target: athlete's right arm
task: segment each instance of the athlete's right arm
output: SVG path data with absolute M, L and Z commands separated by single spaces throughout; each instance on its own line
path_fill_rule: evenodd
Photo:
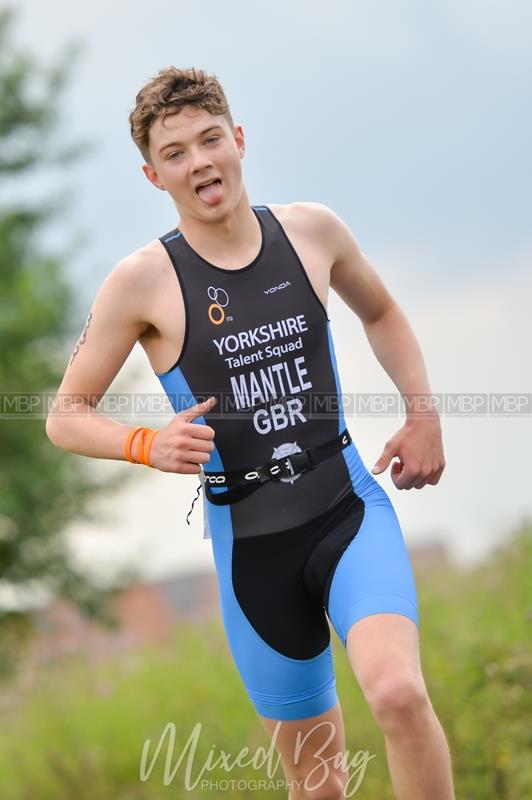
M 145 311 L 149 288 L 143 257 L 138 251 L 117 264 L 101 285 L 93 303 L 82 333 L 74 349 L 46 422 L 46 434 L 55 446 L 77 454 L 98 458 L 125 460 L 124 445 L 132 426 L 122 424 L 97 411 L 96 406 L 123 365 L 135 343 L 150 324 Z M 212 398 L 175 415 L 168 425 L 161 429 L 153 441 L 150 458 L 150 465 L 163 471 L 191 474 L 200 472 L 200 464 L 208 462 L 213 446 L 214 431 L 210 426 L 194 424 L 193 419 L 211 410 L 214 404 Z M 132 457 L 138 461 L 137 447 L 140 433 L 133 440 Z

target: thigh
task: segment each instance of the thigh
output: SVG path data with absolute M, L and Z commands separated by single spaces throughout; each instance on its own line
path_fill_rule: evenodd
M 379 613 L 357 620 L 348 630 L 346 650 L 348 659 L 357 680 L 367 700 L 371 700 L 376 692 L 397 693 L 416 688 L 422 693 L 426 689 L 421 667 L 418 628 L 412 620 L 404 615 L 393 613 Z
M 340 557 L 335 567 L 330 586 L 327 609 L 330 620 L 343 645 L 347 646 L 347 634 L 356 622 L 371 615 L 384 614 L 396 614 L 407 618 L 416 632 L 419 621 L 416 587 L 410 561 L 397 515 L 386 493 L 379 487 L 374 487 L 366 498 L 362 498 L 364 505 L 363 518 L 356 534 Z
M 290 798 L 302 796 L 304 791 L 309 792 L 333 785 L 343 787 L 347 783 L 348 775 L 345 760 L 345 735 L 343 718 L 340 703 L 320 715 L 302 720 L 286 721 L 278 721 L 260 716 L 261 722 L 279 754 L 284 773 L 290 786 Z
M 268 535 L 233 539 L 230 514 L 225 518 L 218 514 L 216 525 L 211 525 L 212 543 L 216 566 L 222 615 L 229 646 L 246 691 L 258 714 L 267 718 L 286 721 L 310 718 L 326 712 L 338 702 L 329 629 L 323 605 L 307 592 L 301 578 L 304 562 L 301 554 L 308 542 L 308 530 L 292 529 Z

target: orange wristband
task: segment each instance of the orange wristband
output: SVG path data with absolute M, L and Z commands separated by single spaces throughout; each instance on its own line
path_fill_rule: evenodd
M 131 453 L 132 443 L 135 436 L 138 432 L 142 430 L 142 427 L 136 427 L 130 431 L 126 439 L 124 453 L 125 451 L 125 458 L 131 463 L 139 463 L 133 459 Z
M 142 431 L 144 432 L 146 441 L 142 440 L 141 445 L 142 449 L 141 462 L 142 463 L 150 467 L 150 457 L 151 447 L 154 439 L 158 432 L 158 430 L 150 429 L 147 428 Z
M 128 434 L 125 444 L 125 457 L 130 463 L 141 464 L 151 466 L 150 459 L 151 446 L 155 437 L 159 431 L 151 428 L 139 426 L 131 430 Z M 140 439 L 138 449 L 138 462 L 133 458 L 131 453 L 133 440 L 140 430 Z

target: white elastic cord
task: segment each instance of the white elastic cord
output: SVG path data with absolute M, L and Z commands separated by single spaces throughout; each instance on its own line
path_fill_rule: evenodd
M 196 496 L 193 500 L 191 507 L 186 517 L 186 521 L 188 525 L 190 525 L 189 518 L 192 512 L 195 503 L 199 496 L 199 494 L 203 485 L 203 481 L 202 480 L 200 476 L 200 479 L 199 484 L 196 490 Z

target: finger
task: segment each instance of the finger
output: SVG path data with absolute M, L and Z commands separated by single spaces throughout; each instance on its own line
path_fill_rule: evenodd
M 197 464 L 186 462 L 181 462 L 177 470 L 175 470 L 181 474 L 197 474 L 201 472 L 201 467 Z
M 189 451 L 198 451 L 204 453 L 212 453 L 215 448 L 214 442 L 211 440 L 203 439 L 199 439 L 191 437 L 185 440 L 183 447 L 187 452 L 187 456 Z
M 205 452 L 194 450 L 192 450 L 186 453 L 187 463 L 202 464 L 210 462 L 210 454 Z
M 390 442 L 387 442 L 382 453 L 371 470 L 371 474 L 378 474 L 385 470 L 388 466 L 392 457 L 394 455 L 392 446 Z
M 191 422 L 184 424 L 182 429 L 184 434 L 185 434 L 192 439 L 196 440 L 211 440 L 215 437 L 215 432 L 213 428 L 205 424 Z
M 208 450 L 210 451 L 214 449 L 215 445 L 213 438 L 214 431 L 210 429 L 206 432 L 203 431 L 196 437 L 196 429 L 206 427 L 208 426 L 201 426 L 191 423 L 185 425 L 181 430 L 177 440 L 178 440 L 180 447 L 185 448 Z M 208 432 L 212 431 L 212 434 Z
M 429 467 L 425 467 L 427 468 L 421 470 L 417 476 L 414 476 L 414 488 L 419 489 L 423 488 L 429 481 L 432 475 L 432 469 Z
M 414 485 L 412 479 L 408 479 L 402 475 L 397 481 L 394 481 L 396 488 L 403 490 L 408 490 L 412 489 Z
M 380 457 L 377 461 L 371 470 L 372 475 L 373 474 L 380 474 L 385 468 L 386 467 Z
M 441 464 L 438 460 L 438 462 L 434 462 L 431 466 L 431 470 L 426 482 L 431 485 L 435 485 L 439 480 L 443 471 L 445 464 Z
M 432 485 L 436 485 L 439 481 L 444 470 L 444 467 L 441 467 L 440 469 L 436 471 L 432 477 L 428 482 Z
M 401 483 L 405 480 L 404 468 L 405 470 L 403 462 L 400 460 L 398 461 L 393 461 L 390 474 L 393 481 L 397 488 L 403 488 Z
M 180 412 L 175 416 L 179 416 L 183 420 L 190 422 L 194 419 L 210 411 L 214 406 L 217 398 L 211 397 L 206 400 Z
M 180 442 L 184 442 L 184 445 L 196 446 L 200 443 L 213 443 L 215 432 L 213 428 L 204 424 L 191 422 L 192 423 L 185 422 L 180 425 L 179 430 L 179 438 Z
M 391 460 L 393 454 L 389 451 L 387 454 L 386 449 L 377 460 L 374 466 L 371 471 L 373 474 L 378 474 L 386 470 Z
M 398 489 L 409 490 L 414 486 L 415 475 L 412 469 L 399 462 L 394 462 L 391 473 L 392 479 L 395 485 Z

